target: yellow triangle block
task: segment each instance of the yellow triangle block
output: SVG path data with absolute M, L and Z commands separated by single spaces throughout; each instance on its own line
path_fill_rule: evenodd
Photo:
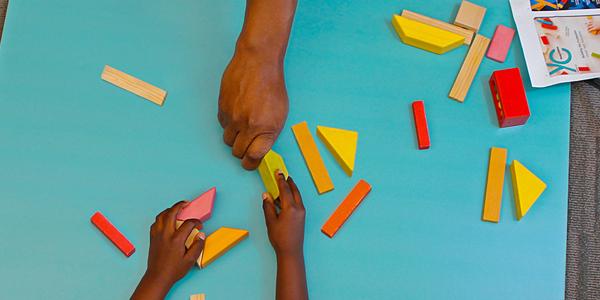
M 275 170 L 281 170 L 284 174 L 286 180 L 288 176 L 288 172 L 282 157 L 279 154 L 272 150 L 270 150 L 265 156 L 259 165 L 258 170 L 262 180 L 268 193 L 270 193 L 274 200 L 279 197 L 279 191 L 275 175 Z
M 322 126 L 317 126 L 317 134 L 342 167 L 348 176 L 352 176 L 355 164 L 356 150 L 357 152 L 358 132 L 353 131 Z
M 462 45 L 466 41 L 464 37 L 449 31 L 445 30 L 398 15 L 394 15 L 392 22 L 397 33 L 404 43 L 425 50 L 438 54 L 443 54 Z
M 224 227 L 221 227 L 206 238 L 204 249 L 202 254 L 197 262 L 201 268 L 204 268 L 248 236 L 249 232 L 247 230 Z
M 517 160 L 514 160 L 510 167 L 515 199 L 515 204 L 517 211 L 517 216 L 518 220 L 525 216 L 530 208 L 537 200 L 546 188 L 546 184 Z

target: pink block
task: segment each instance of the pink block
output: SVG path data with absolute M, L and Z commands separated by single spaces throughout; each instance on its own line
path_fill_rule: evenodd
M 195 199 L 186 206 L 179 212 L 177 216 L 177 220 L 185 221 L 189 219 L 196 219 L 204 222 L 210 218 L 213 208 L 215 198 L 216 194 L 216 188 L 213 187 L 209 190 Z
M 511 28 L 502 25 L 498 25 L 495 32 L 486 55 L 490 59 L 503 63 L 505 60 L 511 45 L 513 38 L 515 34 L 515 30 Z

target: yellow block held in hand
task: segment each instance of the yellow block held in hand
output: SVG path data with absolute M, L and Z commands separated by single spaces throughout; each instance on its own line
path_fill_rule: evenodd
M 279 170 L 283 172 L 286 179 L 287 179 L 289 175 L 282 157 L 279 154 L 272 150 L 270 150 L 265 156 L 261 162 L 258 168 L 259 173 L 266 189 L 268 193 L 270 193 L 274 200 L 279 197 L 279 190 L 277 185 L 277 181 L 275 175 L 275 171 Z
M 460 46 L 465 42 L 465 38 L 462 36 L 449 31 L 445 30 L 398 15 L 394 15 L 392 22 L 397 33 L 404 43 L 428 51 L 438 54 L 443 54 Z

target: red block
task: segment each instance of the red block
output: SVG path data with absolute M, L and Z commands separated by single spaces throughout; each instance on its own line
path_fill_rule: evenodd
M 542 23 L 541 26 L 544 28 L 551 30 L 557 30 L 558 28 L 557 26 L 553 25 L 546 24 Z
M 412 103 L 413 113 L 417 136 L 418 142 L 418 148 L 422 150 L 430 148 L 430 140 L 427 121 L 425 111 L 424 103 L 421 99 Z
M 133 245 L 115 226 L 110 223 L 110 221 L 99 212 L 96 212 L 91 218 L 91 222 L 127 257 L 131 256 L 135 252 L 135 248 Z
M 500 128 L 522 125 L 526 123 L 530 116 L 530 112 L 526 95 L 520 71 L 517 67 L 512 69 L 500 70 L 493 73 L 489 83 L 491 90 Z
M 503 63 L 505 61 L 515 34 L 515 30 L 511 28 L 507 27 L 503 25 L 498 25 L 488 49 L 486 56 L 491 59 L 495 61 Z

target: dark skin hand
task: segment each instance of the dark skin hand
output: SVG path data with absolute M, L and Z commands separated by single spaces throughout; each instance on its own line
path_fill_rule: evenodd
M 243 29 L 238 39 L 234 55 L 223 74 L 219 99 L 218 119 L 224 130 L 223 138 L 225 143 L 232 148 L 232 154 L 242 160 L 242 166 L 249 170 L 256 169 L 264 155 L 269 151 L 282 130 L 287 117 L 289 104 L 284 75 L 284 59 L 295 12 L 297 0 L 247 0 L 247 7 Z
M 156 218 L 155 223 L 151 226 L 150 233 L 150 243 L 147 269 L 139 284 L 131 297 L 132 300 L 145 300 L 164 299 L 175 282 L 183 278 L 194 265 L 203 250 L 205 237 L 203 233 L 198 234 L 196 238 L 188 250 L 185 246 L 185 241 L 194 228 L 201 228 L 201 221 L 193 220 L 187 220 L 178 228 L 176 228 L 176 217 L 178 212 L 189 203 L 182 201 L 160 213 Z
M 296 185 L 290 176 L 287 180 L 281 172 L 277 172 L 276 176 L 280 195 L 278 203 L 267 193 L 263 194 L 263 207 L 269 239 L 275 251 L 277 258 L 276 300 L 304 300 L 308 299 L 308 295 L 304 262 L 303 248 L 305 221 L 305 210 L 301 196 Z

